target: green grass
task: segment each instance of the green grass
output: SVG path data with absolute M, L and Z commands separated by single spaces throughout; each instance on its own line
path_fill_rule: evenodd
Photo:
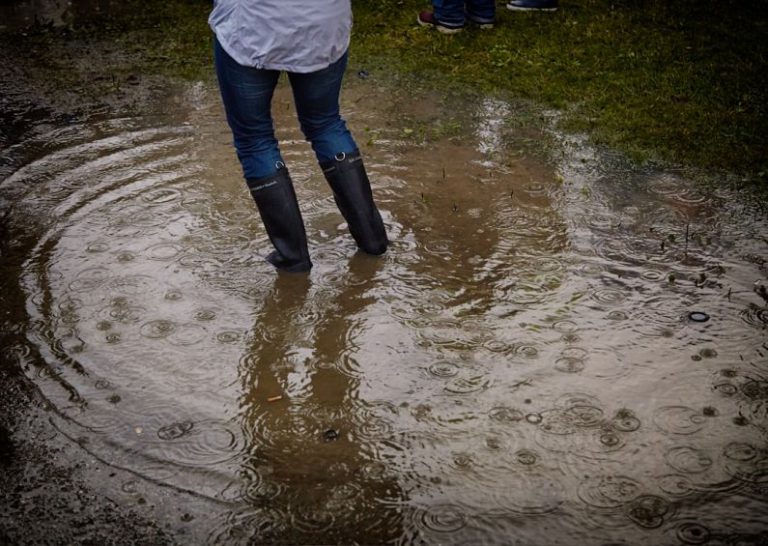
M 458 35 L 447 36 L 415 25 L 415 14 L 429 3 L 416 1 L 380 0 L 355 3 L 356 26 L 353 41 L 354 59 L 405 73 L 427 77 L 436 85 L 463 86 L 505 96 L 528 99 L 546 107 L 563 109 L 565 129 L 589 132 L 595 142 L 620 149 L 636 159 L 662 159 L 678 163 L 754 175 L 765 172 L 768 165 L 768 133 L 765 78 L 768 47 L 766 20 L 758 15 L 761 1 L 645 1 L 561 0 L 561 9 L 554 13 L 518 13 L 498 6 L 496 28 L 489 32 L 471 28 Z
M 355 22 L 351 53 L 352 66 L 367 68 L 375 75 L 466 94 L 488 93 L 515 101 L 523 100 L 542 108 L 558 108 L 564 113 L 561 124 L 567 130 L 587 132 L 597 144 L 615 148 L 638 160 L 661 160 L 705 169 L 731 172 L 765 183 L 768 164 L 767 88 L 764 81 L 768 66 L 768 28 L 760 0 L 682 0 L 675 2 L 652 0 L 561 0 L 561 8 L 555 13 L 518 13 L 498 5 L 496 29 L 487 32 L 473 28 L 449 37 L 415 24 L 416 13 L 430 4 L 425 0 L 353 0 Z M 21 45 L 54 49 L 58 40 L 98 40 L 126 53 L 131 60 L 114 66 L 119 76 L 132 71 L 190 78 L 211 77 L 211 37 L 206 22 L 211 2 L 199 0 L 175 0 L 152 4 L 152 10 L 134 0 L 126 0 L 127 10 L 60 33 L 40 32 L 30 34 Z

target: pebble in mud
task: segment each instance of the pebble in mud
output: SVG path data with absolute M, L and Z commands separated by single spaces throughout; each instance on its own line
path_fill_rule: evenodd
M 331 442 L 336 440 L 340 437 L 340 433 L 338 430 L 332 429 L 327 429 L 323 434 L 323 438 L 325 442 Z

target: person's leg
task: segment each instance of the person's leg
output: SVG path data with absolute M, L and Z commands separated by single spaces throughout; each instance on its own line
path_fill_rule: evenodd
M 274 174 L 282 160 L 275 135 L 271 113 L 271 101 L 280 73 L 273 70 L 264 70 L 243 66 L 230 57 L 216 39 L 214 46 L 215 65 L 221 94 L 226 113 L 227 120 L 232 131 L 237 155 L 241 163 L 245 178 L 258 178 Z
M 458 27 L 464 26 L 465 20 L 464 0 L 432 0 L 434 10 L 434 14 L 436 21 L 447 26 Z
M 370 254 L 382 254 L 386 249 L 388 243 L 383 223 L 373 200 L 370 184 L 357 146 L 340 114 L 339 96 L 347 59 L 346 52 L 342 58 L 325 69 L 307 74 L 289 73 L 300 124 L 306 138 L 310 141 L 318 161 L 333 192 L 336 203 L 347 222 L 351 233 L 360 248 Z
M 484 28 L 491 28 L 495 20 L 495 0 L 467 0 L 466 5 L 468 19 Z
M 271 102 L 273 93 L 279 77 L 279 72 L 242 66 L 232 59 L 216 40 L 214 53 L 217 76 L 228 122 L 233 134 L 235 146 L 247 184 L 256 203 L 268 236 L 275 249 L 266 259 L 277 268 L 292 272 L 305 271 L 311 268 L 304 226 L 292 183 L 279 151 L 271 115 Z
M 302 131 L 306 138 L 310 142 L 319 162 L 331 160 L 338 153 L 351 153 L 357 150 L 357 145 L 340 114 L 339 99 L 343 77 L 347 62 L 346 52 L 341 59 L 322 70 L 307 74 L 289 73 L 298 117 Z

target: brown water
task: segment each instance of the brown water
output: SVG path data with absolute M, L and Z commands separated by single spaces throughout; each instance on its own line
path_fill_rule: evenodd
M 20 341 L 3 352 L 17 361 L 47 400 L 54 427 L 91 456 L 134 475 L 135 480 L 104 485 L 126 493 L 145 481 L 177 492 L 174 502 L 210 502 L 211 510 L 196 541 L 214 544 L 639 544 L 757 544 L 768 534 L 768 310 L 754 283 L 768 278 L 768 221 L 749 198 L 729 189 L 709 190 L 677 173 L 635 168 L 575 137 L 558 136 L 549 161 L 528 160 L 529 137 L 514 126 L 514 107 L 492 99 L 463 105 L 462 127 L 442 139 L 422 141 L 412 124 L 455 114 L 454 107 L 361 82 L 347 90 L 344 109 L 363 150 L 392 246 L 382 259 L 358 255 L 307 144 L 300 138 L 287 88 L 281 88 L 274 102 L 279 138 L 301 202 L 315 266 L 309 276 L 278 276 L 263 259 L 270 247 L 240 175 L 215 89 L 205 83 L 189 87 L 174 114 L 36 125 L 23 141 L 2 150 L 0 193 L 7 250 L 2 283 L 22 286 L 23 306 L 6 301 Z M 708 313 L 708 322 L 691 321 L 693 310 Z

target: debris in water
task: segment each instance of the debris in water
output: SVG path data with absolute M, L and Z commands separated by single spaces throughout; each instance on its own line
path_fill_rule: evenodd
M 267 398 L 267 402 L 273 402 L 281 400 L 283 398 L 282 395 L 275 395 L 277 396 L 272 396 Z
M 323 437 L 326 442 L 329 442 L 334 441 L 338 439 L 340 435 L 339 431 L 333 429 L 329 429 L 324 432 Z
M 706 313 L 698 311 L 693 311 L 695 312 L 690 312 L 688 316 L 691 321 L 696 322 L 705 322 L 709 320 L 710 316 Z
M 768 290 L 762 282 L 758 280 L 754 284 L 754 291 L 768 303 Z

